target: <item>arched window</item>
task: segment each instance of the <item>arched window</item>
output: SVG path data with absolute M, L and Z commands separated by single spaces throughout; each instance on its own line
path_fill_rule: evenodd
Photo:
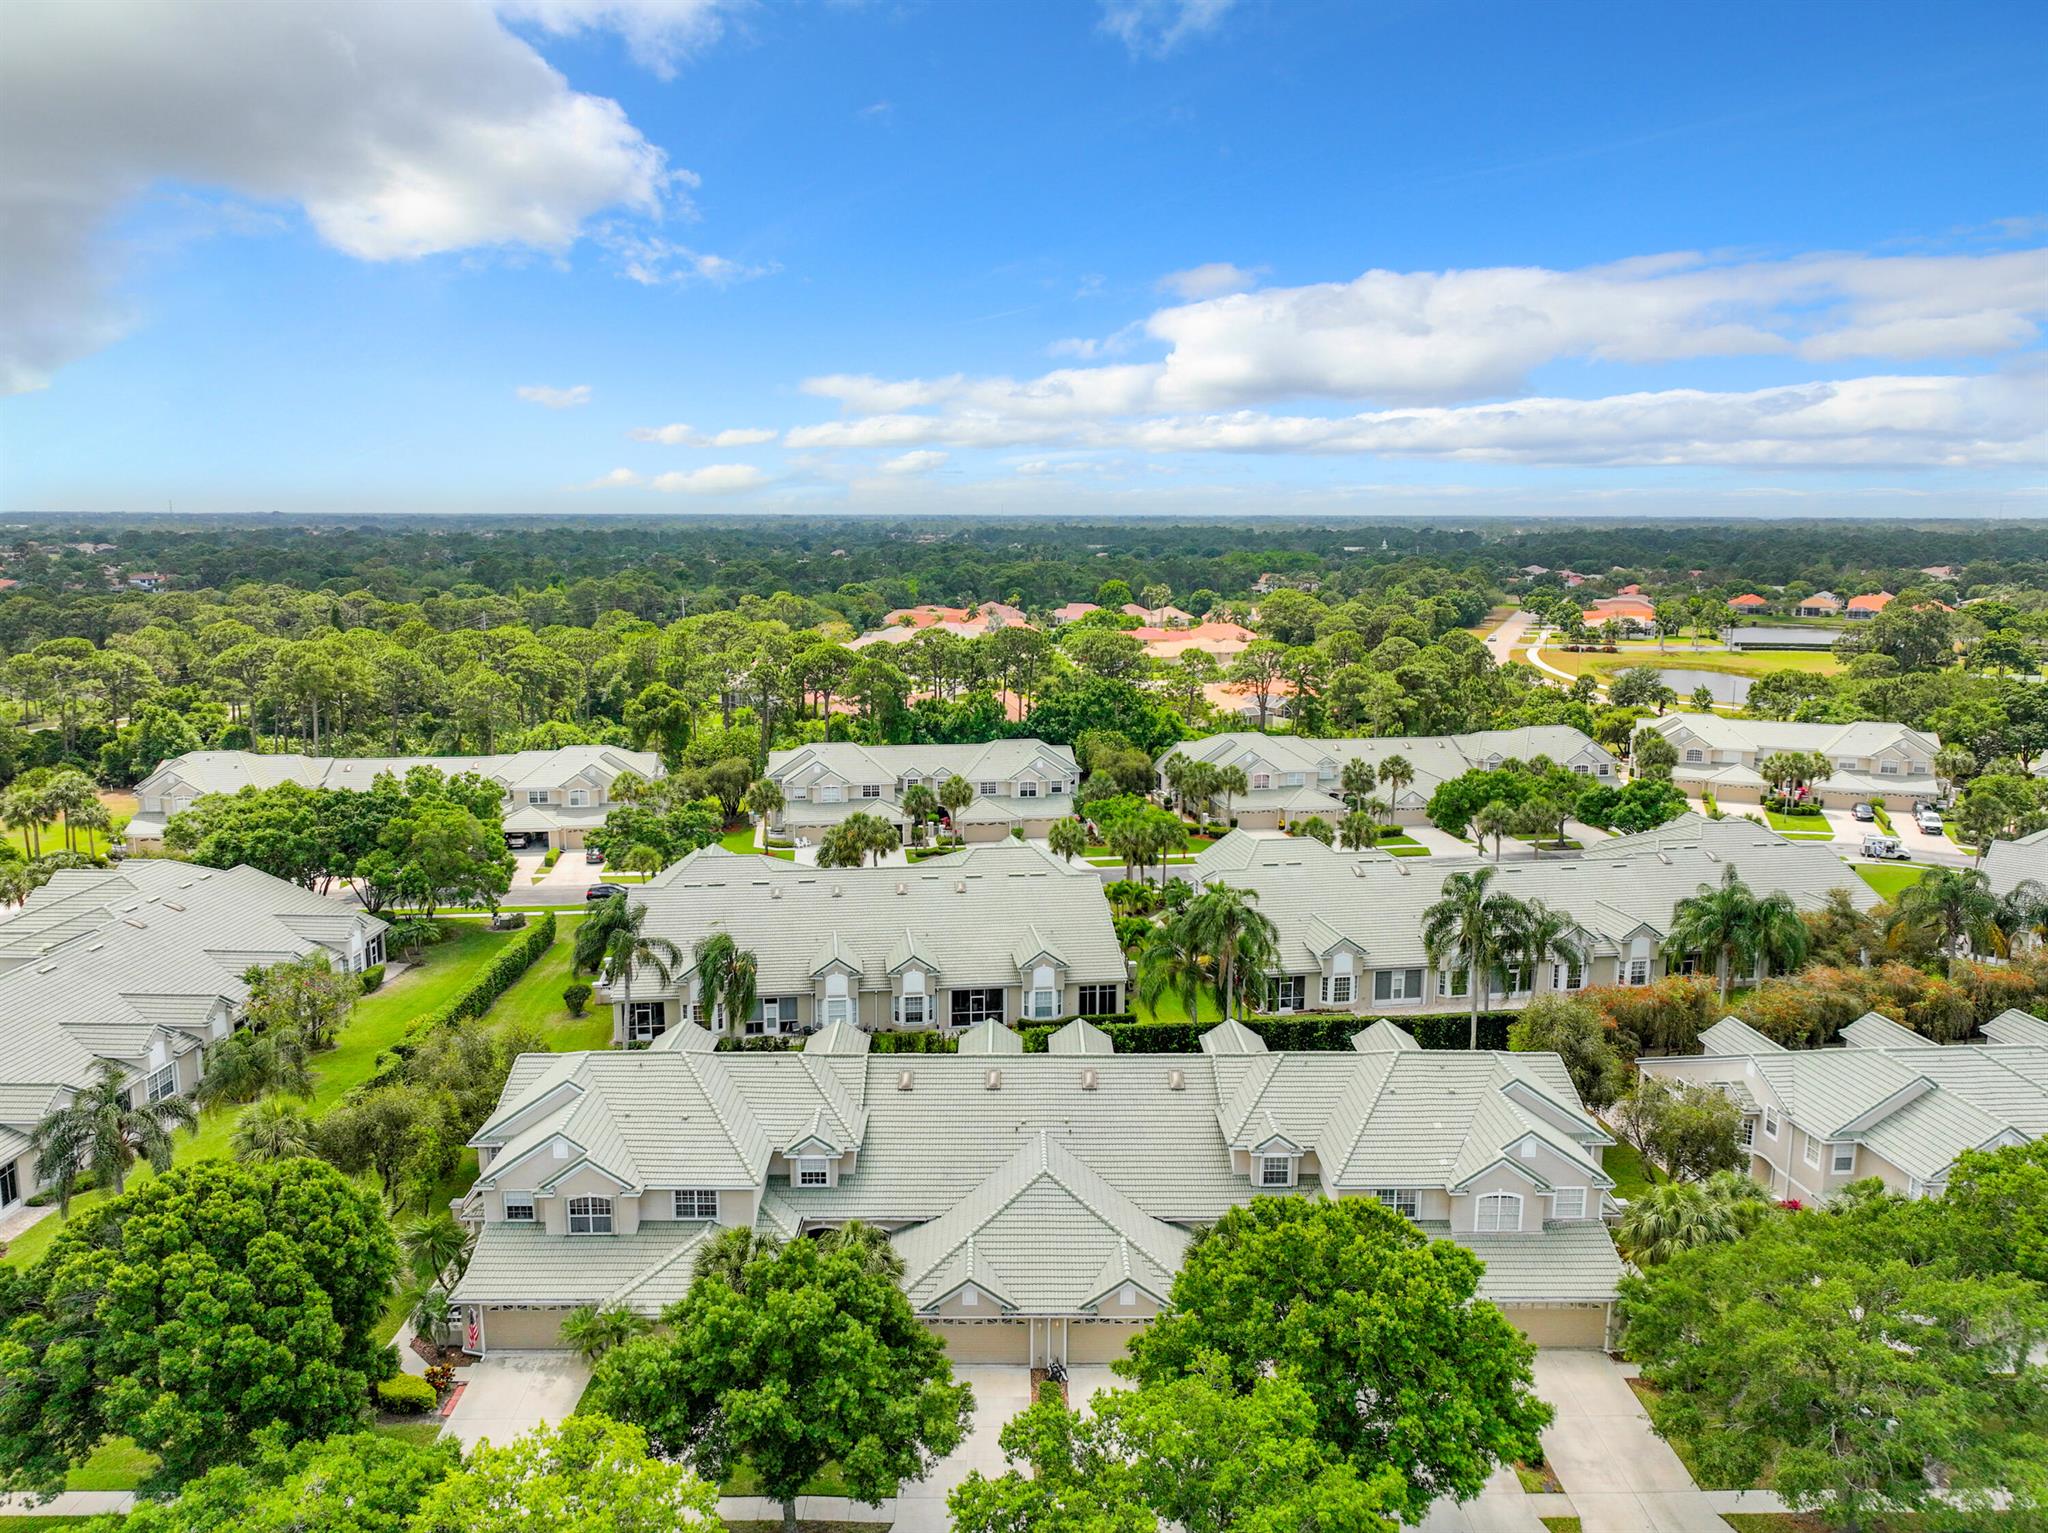
M 569 1199 L 569 1234 L 608 1234 L 613 1232 L 613 1217 L 611 1198 L 591 1196 Z
M 1495 1193 L 1479 1196 L 1475 1213 L 1475 1230 L 1480 1233 L 1497 1232 L 1519 1232 L 1522 1222 L 1521 1195 L 1509 1193 Z

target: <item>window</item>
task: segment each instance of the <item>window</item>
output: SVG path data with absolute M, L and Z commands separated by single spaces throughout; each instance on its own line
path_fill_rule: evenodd
M 1347 974 L 1325 977 L 1322 988 L 1324 1003 L 1344 1005 L 1351 1003 L 1353 993 L 1353 977 Z
M 819 784 L 817 794 L 817 801 L 821 803 L 839 803 L 843 801 L 843 785 L 835 784 Z
M 1763 1123 L 1765 1132 L 1768 1137 L 1775 1139 L 1779 1137 L 1779 1117 L 1774 1107 L 1766 1106 L 1763 1113 Z
M 1521 1228 L 1521 1198 L 1519 1194 L 1498 1193 L 1482 1195 L 1478 1198 L 1475 1214 L 1475 1230 L 1482 1233 L 1495 1232 L 1518 1232 Z
M 924 1026 L 930 1019 L 929 998 L 922 994 L 901 996 L 897 1000 L 895 1010 L 895 1021 L 899 1026 Z
M 765 1033 L 778 1033 L 786 1027 L 792 1027 L 797 1023 L 798 1011 L 796 997 L 764 997 L 757 1002 L 756 1015 L 746 1021 L 744 1031 L 749 1035 L 761 1035 Z
M 1528 993 L 1531 987 L 1531 967 L 1526 964 L 1515 964 L 1500 970 L 1499 979 L 1504 995 L 1519 995 Z
M 1586 1203 L 1586 1189 L 1582 1187 L 1561 1187 L 1554 1190 L 1554 1217 L 1559 1220 L 1584 1218 Z
M 860 791 L 862 800 L 879 800 L 882 796 L 882 784 L 862 784 Z
M 1596 775 L 1600 777 L 1607 777 L 1611 775 L 1611 767 L 1607 762 L 1601 762 L 1596 767 Z
M 1419 1198 L 1417 1191 L 1413 1189 L 1376 1189 L 1373 1195 L 1382 1205 L 1410 1219 L 1418 1218 Z
M 569 1234 L 609 1234 L 613 1232 L 612 1199 L 604 1197 L 580 1197 L 569 1200 Z
M 1698 748 L 1688 748 L 1684 754 L 1685 761 L 1689 764 L 1702 764 L 1705 760 L 1705 752 Z
M 951 1024 L 956 1027 L 968 1027 L 984 1021 L 1004 1021 L 1003 990 L 991 988 L 970 989 L 955 989 L 951 995 Z
M 176 1070 L 175 1065 L 166 1065 L 147 1077 L 145 1092 L 147 1102 L 154 1103 L 177 1094 Z
M 1804 1139 L 1803 1150 L 1803 1157 L 1806 1164 L 1813 1167 L 1817 1167 L 1821 1164 L 1820 1142 L 1808 1134 Z
M 825 1004 L 825 1021 L 829 1024 L 850 1022 L 852 1015 L 852 1005 L 850 997 L 841 995 L 827 997 Z
M 1120 1002 L 1119 987 L 1115 984 L 1097 984 L 1078 986 L 1078 998 L 1079 1014 L 1086 1016 L 1112 1015 L 1118 1011 Z
M 1895 760 L 1887 760 L 1881 761 L 1879 770 L 1881 775 L 1899 775 L 1899 763 Z
M 1036 798 L 1039 794 L 1039 784 L 1034 780 L 1019 780 L 1017 784 L 1017 797 L 1022 798 Z
M 1273 983 L 1273 1003 L 1276 1009 L 1283 1012 L 1299 1011 L 1306 1007 L 1306 980 L 1304 976 L 1288 975 L 1278 977 Z
M 1453 970 L 1441 970 L 1438 975 L 1438 996 L 1443 997 L 1465 997 L 1469 991 L 1469 969 L 1462 967 Z
M 978 791 L 983 796 L 995 796 L 999 794 L 1001 785 L 999 781 L 990 780 L 978 782 Z
M 533 806 L 546 805 L 550 800 L 550 791 L 545 789 L 528 789 L 526 793 L 526 802 Z
M 1754 1118 L 1746 1116 L 1741 1120 L 1740 1143 L 1746 1148 L 1753 1147 L 1755 1134 L 1756 1122 Z
M 1284 1187 L 1292 1184 L 1293 1178 L 1293 1158 L 1283 1155 L 1262 1155 L 1260 1159 L 1259 1185 L 1266 1187 Z
M 568 802 L 571 807 L 586 807 L 589 802 L 589 795 L 587 789 L 575 788 L 568 791 Z
M 535 1217 L 535 1207 L 530 1194 L 515 1194 L 509 1193 L 505 1195 L 504 1210 L 504 1219 L 509 1222 L 532 1222 Z
M 1584 987 L 1584 973 L 1582 964 L 1577 962 L 1565 962 L 1552 964 L 1552 988 L 1558 990 L 1572 991 Z
M 830 1180 L 828 1163 L 821 1157 L 803 1157 L 798 1162 L 797 1185 L 801 1187 L 824 1187 L 829 1185 Z
M 1419 999 L 1423 996 L 1423 970 L 1419 968 L 1376 971 L 1374 975 L 1374 996 L 1376 1001 L 1386 1002 Z
M 1832 1145 L 1831 1158 L 1831 1170 L 1836 1174 L 1848 1174 L 1854 1170 L 1856 1148 L 1853 1143 Z
M 1065 793 L 1065 784 L 1057 779 L 1048 783 L 1047 790 L 1049 795 L 1057 796 Z
M 10 1162 L 4 1168 L 0 1168 L 0 1206 L 10 1206 L 20 1199 L 17 1163 Z
M 1252 785 L 1254 789 L 1262 790 L 1270 788 L 1272 779 L 1270 773 L 1257 773 L 1252 775 Z
M 627 1037 L 629 1041 L 649 1041 L 665 1032 L 662 1003 L 658 1001 L 633 1001 L 628 1006 Z
M 1649 958 L 1632 958 L 1625 965 L 1623 983 L 1632 986 L 1643 986 L 1649 982 L 1650 962 Z
M 1282 774 L 1281 783 L 1283 787 L 1299 787 L 1304 785 L 1304 774 L 1297 772 Z
M 1027 992 L 1027 1016 L 1032 1019 L 1049 1019 L 1057 1016 L 1059 1012 L 1058 1002 L 1059 994 L 1055 988 L 1036 988 Z
M 716 1220 L 719 1216 L 719 1193 L 715 1190 L 675 1190 L 674 1195 L 674 1217 L 679 1220 Z

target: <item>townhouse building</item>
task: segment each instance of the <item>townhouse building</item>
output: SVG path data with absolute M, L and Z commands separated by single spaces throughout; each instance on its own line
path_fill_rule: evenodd
M 1041 848 L 1007 840 L 902 867 L 827 869 L 703 848 L 663 872 L 640 891 L 645 933 L 672 941 L 683 956 L 665 980 L 649 966 L 605 979 L 600 993 L 615 1003 L 615 1044 L 648 1043 L 685 1021 L 747 1036 L 805 1033 L 838 1021 L 861 1029 L 959 1032 L 984 1021 L 1012 1024 L 1121 1012 L 1128 997 L 1128 971 L 1099 874 L 1088 864 L 1067 864 Z M 751 1015 L 734 1025 L 709 1011 L 694 956 L 698 943 L 714 932 L 725 932 L 756 958 L 758 999 Z
M 337 967 L 356 973 L 383 960 L 384 921 L 249 867 L 215 870 L 172 861 L 141 860 L 115 870 L 63 869 L 0 924 L 0 1210 L 40 1190 L 28 1141 L 37 1123 L 96 1080 L 101 1060 L 118 1066 L 135 1099 L 151 1101 L 188 1093 L 197 1085 L 207 1048 L 234 1030 L 249 996 L 246 972 L 325 950 Z
M 1702 1032 L 1699 1055 L 1641 1059 L 1637 1066 L 1647 1075 L 1719 1088 L 1743 1108 L 1742 1135 L 1753 1177 L 1776 1196 L 1811 1203 L 1824 1201 L 1852 1182 L 1876 1177 L 1892 1192 L 1915 1197 L 1940 1194 L 1959 1156 L 1969 1150 L 1991 1150 L 2035 1140 L 2048 1131 L 2048 1021 L 2013 1009 L 1983 1025 L 1984 1042 L 1939 1045 L 1874 1012 L 1846 1027 L 1839 1047 L 1790 1051 L 1731 1016 Z
M 1824 806 L 1837 807 L 1881 797 L 1892 808 L 1933 801 L 1941 791 L 1932 766 L 1941 743 L 1936 735 L 1892 722 L 1862 721 L 1845 724 L 1798 723 L 1687 713 L 1644 720 L 1678 750 L 1672 781 L 1691 796 L 1710 790 L 1718 802 L 1759 802 L 1769 786 L 1759 768 L 1766 757 L 1783 752 L 1813 752 L 1827 757 L 1834 770 L 1812 787 Z
M 309 788 L 368 789 L 384 774 L 402 777 L 414 767 L 427 766 L 450 776 L 472 771 L 504 787 L 503 828 L 509 837 L 523 838 L 527 844 L 566 849 L 583 846 L 589 832 L 602 828 L 621 778 L 654 779 L 666 771 L 657 754 L 608 746 L 569 746 L 555 749 L 472 756 L 411 756 L 340 758 L 225 750 L 192 752 L 165 761 L 137 785 L 138 810 L 123 835 L 129 852 L 160 852 L 167 821 L 205 795 L 292 782 Z
M 1052 823 L 1068 816 L 1080 773 L 1071 749 L 1027 738 L 966 745 L 864 745 L 851 742 L 826 742 L 770 752 L 766 774 L 782 790 L 785 805 L 768 818 L 770 833 L 788 835 L 802 845 L 815 842 L 850 813 L 862 812 L 882 817 L 908 836 L 912 822 L 902 806 L 903 794 L 920 784 L 936 794 L 947 778 L 961 777 L 975 789 L 975 798 L 952 818 L 954 828 L 969 842 L 1001 840 L 1020 830 L 1025 837 L 1044 838 Z
M 1994 893 L 2002 897 L 2012 894 L 2021 884 L 2032 882 L 2048 892 L 2048 828 L 2016 839 L 1994 841 L 1986 851 L 1981 867 Z
M 1160 794 L 1168 794 L 1167 764 L 1177 757 L 1218 766 L 1236 765 L 1244 770 L 1251 791 L 1233 796 L 1228 812 L 1243 829 L 1270 829 L 1315 815 L 1333 820 L 1347 811 L 1341 799 L 1341 773 L 1348 760 L 1365 760 L 1377 768 L 1392 756 L 1405 759 L 1414 775 L 1400 790 L 1376 789 L 1376 795 L 1389 803 L 1395 823 L 1423 823 L 1429 798 L 1441 783 L 1473 770 L 1494 770 L 1507 761 L 1546 758 L 1578 774 L 1603 782 L 1620 782 L 1621 764 L 1602 746 L 1570 725 L 1530 727 L 1436 736 L 1320 739 L 1237 731 L 1178 742 L 1160 757 L 1157 778 Z
M 1603 841 L 1576 857 L 1493 863 L 1479 857 L 1414 859 L 1334 850 L 1309 837 L 1257 838 L 1236 831 L 1205 850 L 1194 864 L 1197 883 L 1250 890 L 1279 933 L 1267 1004 L 1275 1011 L 1344 1011 L 1390 1017 L 1469 1012 L 1473 979 L 1463 964 L 1432 964 L 1423 936 L 1425 912 L 1439 900 L 1447 876 L 1482 866 L 1494 869 L 1494 889 L 1568 913 L 1582 960 L 1515 964 L 1482 980 L 1481 1010 L 1515 1010 L 1535 996 L 1612 985 L 1644 986 L 1671 973 L 1711 973 L 1712 955 L 1683 955 L 1669 962 L 1662 949 L 1678 902 L 1718 882 L 1731 865 L 1753 891 L 1786 893 L 1803 909 L 1819 909 L 1840 888 L 1860 910 L 1874 908 L 1878 897 L 1824 846 L 1795 843 L 1749 821 L 1686 815 L 1649 833 Z
M 1262 1192 L 1377 1199 L 1431 1236 L 1460 1242 L 1486 1263 L 1480 1291 L 1539 1343 L 1595 1347 L 1607 1342 L 1620 1266 L 1603 1221 L 1612 1183 L 1600 1161 L 1610 1137 L 1585 1111 L 1555 1055 L 1423 1051 L 1391 1024 L 1362 1030 L 1349 1052 L 1276 1053 L 1235 1023 L 1212 1029 L 1195 1055 L 1117 1055 L 1102 1032 L 1076 1020 L 1034 1055 L 995 1023 L 978 1024 L 957 1054 L 875 1055 L 860 1029 L 832 1024 L 793 1051 L 715 1052 L 709 1033 L 685 1023 L 642 1051 L 522 1056 L 478 1134 L 479 1178 L 457 1211 L 478 1230 L 474 1256 L 452 1295 L 471 1352 L 559 1348 L 561 1321 L 576 1304 L 623 1305 L 649 1317 L 688 1291 L 695 1254 L 725 1227 L 755 1227 L 790 1239 L 857 1219 L 888 1232 L 904 1262 L 903 1284 L 914 1309 L 960 1363 L 1025 1366 L 1111 1362 L 1169 1301 L 1172 1281 L 1196 1232 Z

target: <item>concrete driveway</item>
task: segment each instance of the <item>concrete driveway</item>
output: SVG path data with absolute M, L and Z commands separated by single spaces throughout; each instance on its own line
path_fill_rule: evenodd
M 959 1450 L 940 1463 L 925 1481 L 904 1487 L 895 1504 L 895 1533 L 947 1533 L 951 1526 L 945 1499 L 971 1469 L 992 1477 L 1002 1474 L 1007 1467 L 998 1439 L 1001 1428 L 1031 1403 L 1029 1370 L 1023 1367 L 956 1366 L 955 1377 L 973 1387 L 975 1398 L 974 1424 Z
M 1543 1435 L 1545 1454 L 1587 1533 L 1726 1533 L 1727 1527 L 1667 1444 L 1653 1434 L 1648 1418 L 1618 1365 L 1603 1352 L 1545 1348 L 1537 1354 L 1534 1373 L 1538 1394 L 1556 1409 L 1556 1421 Z
M 460 1442 L 465 1451 L 486 1437 L 501 1445 L 545 1422 L 558 1422 L 572 1413 L 590 1379 L 591 1367 L 574 1354 L 550 1352 L 507 1352 L 483 1358 L 463 1372 L 464 1392 L 446 1421 L 443 1431 Z

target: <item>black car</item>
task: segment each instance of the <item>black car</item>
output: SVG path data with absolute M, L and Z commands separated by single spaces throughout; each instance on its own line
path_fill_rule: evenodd
M 1876 817 L 1873 806 L 1867 803 L 1858 802 L 1852 806 L 1852 817 L 1859 822 L 1874 822 Z
M 590 886 L 586 892 L 586 900 L 592 902 L 601 901 L 615 895 L 627 893 L 625 886 L 606 882 L 600 882 Z

